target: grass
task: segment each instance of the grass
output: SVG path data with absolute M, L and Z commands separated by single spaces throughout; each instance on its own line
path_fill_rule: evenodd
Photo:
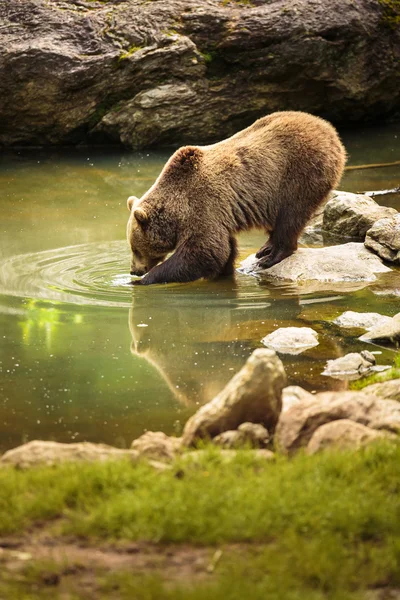
M 242 450 L 227 468 L 216 449 L 208 449 L 198 463 L 193 464 L 181 459 L 169 471 L 157 472 L 145 464 L 133 465 L 127 462 L 46 467 L 23 471 L 6 468 L 0 470 L 0 536 L 25 532 L 34 525 L 54 522 L 53 536 L 64 534 L 93 542 L 121 539 L 218 547 L 229 542 L 251 544 L 239 555 L 228 555 L 223 561 L 211 583 L 198 583 L 189 591 L 185 588 L 165 586 L 159 577 L 141 577 L 140 581 L 131 574 L 117 573 L 113 584 L 108 576 L 98 576 L 96 598 L 110 597 L 107 585 L 119 590 L 115 598 L 200 600 L 204 598 L 267 598 L 279 600 L 359 598 L 358 591 L 375 586 L 400 586 L 400 444 L 381 442 L 357 452 L 328 452 L 313 456 L 299 455 L 293 459 L 279 458 L 273 463 L 255 461 L 248 452 Z M 0 585 L 0 596 L 12 600 L 15 586 L 28 586 L 23 577 L 17 581 L 7 580 Z M 35 595 L 24 596 L 20 589 L 18 599 Z M 73 598 L 82 599 L 78 590 Z
M 350 388 L 353 390 L 360 390 L 368 386 L 376 383 L 380 383 L 391 380 L 400 378 L 400 353 L 397 353 L 395 357 L 393 367 L 390 369 L 381 373 L 372 374 L 361 379 L 350 383 Z

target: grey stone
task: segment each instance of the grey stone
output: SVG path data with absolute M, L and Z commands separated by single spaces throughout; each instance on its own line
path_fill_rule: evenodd
M 140 456 L 159 461 L 172 461 L 178 455 L 181 445 L 181 439 L 176 437 L 171 437 L 162 432 L 156 432 L 148 431 L 131 443 L 131 448 L 139 453 Z
M 322 374 L 331 377 L 344 380 L 354 380 L 372 371 L 376 361 L 374 355 L 364 350 L 362 353 L 351 353 L 333 360 L 328 360 L 325 369 Z
M 264 345 L 280 353 L 296 355 L 301 353 L 308 349 L 318 345 L 318 336 L 317 332 L 310 328 L 306 327 L 288 327 L 284 328 L 279 328 L 266 336 L 261 340 Z
M 286 411 L 294 405 L 302 402 L 305 400 L 313 400 L 313 395 L 305 390 L 299 386 L 288 386 L 283 389 L 282 394 L 282 412 Z
M 254 448 L 262 448 L 266 447 L 270 440 L 269 434 L 266 428 L 259 424 L 251 423 L 243 423 L 235 430 L 226 431 L 213 438 L 213 443 L 227 449 L 232 449 L 248 445 Z
M 281 361 L 272 350 L 264 349 L 257 349 L 251 355 L 244 366 L 215 398 L 198 410 L 186 423 L 183 434 L 183 445 L 192 446 L 200 438 L 212 438 L 225 431 L 236 429 L 244 422 L 261 423 L 272 433 L 278 420 L 282 405 L 281 395 L 286 383 L 286 375 Z
M 330 234 L 359 240 L 363 241 L 367 232 L 375 222 L 382 218 L 389 217 L 398 213 L 395 209 L 381 206 L 368 196 L 339 191 L 333 193 L 332 196 L 325 206 L 323 218 L 323 230 Z
M 384 218 L 374 223 L 372 227 L 368 230 L 365 241 L 366 247 L 374 251 L 383 259 L 396 264 L 400 264 L 400 214 L 398 213 L 388 218 Z
M 395 433 L 400 432 L 400 403 L 392 400 L 384 400 L 363 392 L 325 392 L 315 395 L 311 399 L 295 405 L 281 415 L 275 433 L 275 442 L 280 451 L 290 454 L 307 445 L 316 429 L 327 423 L 341 419 L 348 419 L 378 430 L 384 430 Z
M 372 394 L 379 398 L 386 399 L 394 400 L 400 402 L 400 379 L 394 379 L 385 382 L 381 382 L 366 386 L 363 390 L 364 393 Z
M 348 328 L 356 328 L 371 329 L 375 326 L 390 322 L 392 318 L 378 313 L 360 313 L 352 311 L 346 311 L 336 318 L 333 322 L 334 323 L 341 327 Z
M 377 326 L 371 329 L 366 333 L 358 339 L 364 341 L 369 341 L 374 343 L 391 344 L 398 346 L 400 341 L 400 312 L 389 321 L 383 324 Z
M 374 430 L 359 423 L 346 419 L 341 419 L 327 423 L 316 429 L 307 445 L 307 454 L 314 454 L 323 450 L 334 448 L 347 449 L 357 449 L 379 439 L 387 438 L 388 439 L 397 437 L 387 432 Z

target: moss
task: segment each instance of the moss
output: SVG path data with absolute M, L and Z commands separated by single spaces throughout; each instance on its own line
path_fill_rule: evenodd
M 143 46 L 132 45 L 127 51 L 121 52 L 121 53 L 118 60 L 119 62 L 127 59 L 133 55 L 135 53 L 143 48 Z
M 382 22 L 393 29 L 395 29 L 400 26 L 400 0 L 378 0 L 379 3 L 383 8 Z
M 398 353 L 395 358 L 393 367 L 390 369 L 382 373 L 378 373 L 370 375 L 359 380 L 355 381 L 350 384 L 350 388 L 353 390 L 360 390 L 369 385 L 377 383 L 381 383 L 387 381 L 395 379 L 400 379 L 400 353 Z

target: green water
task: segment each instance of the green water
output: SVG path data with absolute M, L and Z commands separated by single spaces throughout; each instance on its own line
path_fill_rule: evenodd
M 329 322 L 344 310 L 375 311 L 390 315 L 400 311 L 400 286 L 392 284 L 399 272 L 383 277 L 378 283 L 350 292 L 328 290 L 301 295 L 286 286 L 274 287 L 238 273 L 234 280 L 141 288 L 129 286 L 129 251 L 124 240 L 127 219 L 126 198 L 132 194 L 141 196 L 153 182 L 171 152 L 132 153 L 103 149 L 71 149 L 67 151 L 40 151 L 6 153 L 0 159 L 1 216 L 0 227 L 0 451 L 35 438 L 63 441 L 99 441 L 125 447 L 146 429 L 177 432 L 197 406 L 212 398 L 239 369 L 264 336 L 280 326 L 311 326 L 319 332 L 320 345 L 298 356 L 282 356 L 290 384 L 299 384 L 310 390 L 343 389 L 347 384 L 321 376 L 326 360 L 367 346 Z M 351 164 L 386 162 L 400 159 L 400 125 L 343 133 Z M 340 188 L 350 191 L 382 189 L 399 186 L 399 167 L 348 172 Z M 265 241 L 262 232 L 240 236 L 241 258 L 256 250 Z M 392 195 L 378 201 L 400 209 L 400 196 Z M 389 363 L 394 356 L 388 349 L 377 357 L 380 364 Z

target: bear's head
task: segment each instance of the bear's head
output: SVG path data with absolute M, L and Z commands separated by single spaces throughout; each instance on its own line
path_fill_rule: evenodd
M 176 245 L 176 228 L 172 220 L 168 216 L 163 206 L 152 204 L 132 196 L 128 198 L 127 205 L 130 212 L 130 216 L 127 227 L 127 238 L 132 251 L 131 266 L 131 275 L 142 276 L 155 266 L 166 258 L 167 254 L 175 249 Z

